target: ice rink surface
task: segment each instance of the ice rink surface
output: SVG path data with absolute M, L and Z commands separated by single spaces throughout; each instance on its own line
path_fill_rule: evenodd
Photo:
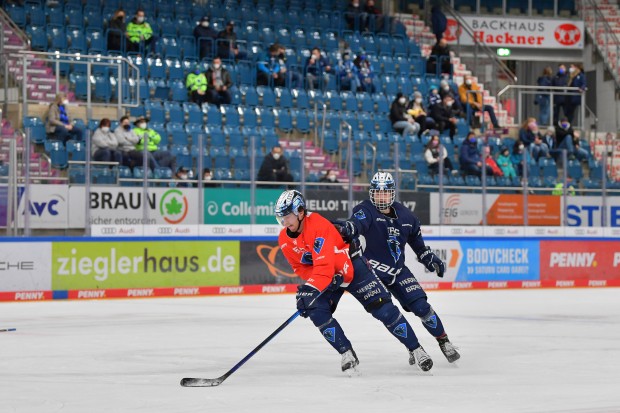
M 434 341 L 412 314 L 406 315 L 435 364 L 429 376 L 408 365 L 408 352 L 348 294 L 343 298 L 336 315 L 359 355 L 361 375 L 349 378 L 340 371 L 340 357 L 324 340 L 308 319 L 298 318 L 218 388 L 183 388 L 178 384 L 182 377 L 216 378 L 225 373 L 294 312 L 294 295 L 7 303 L 0 303 L 0 328 L 16 327 L 18 331 L 0 333 L 0 412 L 210 412 L 295 413 L 344 412 L 558 412 L 585 413 L 620 412 L 620 289 L 605 289 L 466 291 L 430 292 L 430 302 L 442 318 L 452 341 L 459 347 L 462 357 L 457 366 L 449 365 Z

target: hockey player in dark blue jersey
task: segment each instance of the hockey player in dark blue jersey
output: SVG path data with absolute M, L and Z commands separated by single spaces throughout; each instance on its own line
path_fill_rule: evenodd
M 410 210 L 399 202 L 395 202 L 395 183 L 390 173 L 378 172 L 372 177 L 369 193 L 370 199 L 362 202 L 354 208 L 352 217 L 346 221 L 337 221 L 333 223 L 347 242 L 359 236 L 364 236 L 366 244 L 364 254 L 381 280 L 398 300 L 406 311 L 412 312 L 419 317 L 427 331 L 436 338 L 441 350 L 450 363 L 459 359 L 460 355 L 449 340 L 441 320 L 427 301 L 426 294 L 410 270 L 405 264 L 405 247 L 408 243 L 422 264 L 431 272 L 436 272 L 439 277 L 443 277 L 445 270 L 445 263 L 434 254 L 430 248 L 425 245 L 421 232 L 419 220 Z

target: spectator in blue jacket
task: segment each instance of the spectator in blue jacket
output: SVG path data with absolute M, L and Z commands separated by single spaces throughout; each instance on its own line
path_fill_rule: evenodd
M 369 59 L 364 55 L 360 55 L 356 60 L 358 68 L 358 76 L 361 87 L 363 91 L 370 93 L 375 93 L 375 86 L 373 82 L 374 76 L 374 71 L 371 63 Z
M 320 49 L 315 47 L 311 50 L 311 54 L 308 58 L 305 65 L 304 71 L 306 75 L 309 89 L 315 89 L 320 87 L 324 88 L 327 84 L 329 80 L 329 73 L 333 71 L 327 58 L 322 55 Z M 320 83 L 320 79 L 322 79 L 322 84 Z
M 555 94 L 553 100 L 553 125 L 557 124 L 560 118 L 560 110 L 562 110 L 564 106 L 565 101 L 567 97 L 563 94 Z M 568 76 L 565 65 L 561 64 L 558 67 L 558 71 L 552 80 L 552 86 L 559 87 L 564 87 L 568 85 Z
M 440 5 L 434 5 L 431 10 L 431 22 L 432 30 L 436 38 L 437 44 L 443 38 L 443 34 L 447 28 L 447 19 L 445 15 L 442 11 Z
M 536 118 L 530 116 L 522 125 L 519 131 L 519 140 L 523 143 L 525 147 L 529 150 L 529 146 L 534 142 L 536 136 L 542 137 L 539 130 Z
M 547 90 L 543 89 L 536 94 L 534 103 L 538 105 L 539 109 L 539 120 L 541 125 L 549 125 L 550 119 L 550 96 Z M 544 87 L 552 86 L 553 79 L 552 76 L 552 70 L 550 66 L 546 66 L 542 74 L 537 80 L 537 85 Z
M 278 57 L 279 47 L 277 44 L 273 44 L 268 48 L 268 52 L 263 55 L 261 59 L 259 59 L 257 67 L 257 85 L 268 85 L 272 84 L 276 86 L 285 87 L 285 77 L 281 70 Z
M 360 84 L 358 76 L 358 69 L 351 58 L 350 52 L 346 51 L 342 54 L 342 59 L 339 63 L 337 67 L 337 74 L 340 84 L 340 90 L 349 90 L 353 92 L 357 92 L 361 85 Z
M 465 140 L 460 147 L 459 158 L 460 167 L 464 175 L 472 175 L 480 177 L 482 172 L 482 161 L 480 152 L 478 148 L 478 141 L 473 132 L 469 132 Z M 492 175 L 492 170 L 487 171 L 488 175 Z
M 575 87 L 579 88 L 580 94 L 567 95 L 565 98 L 564 107 L 564 112 L 569 123 L 573 123 L 574 114 L 576 109 L 581 105 L 581 100 L 586 88 L 586 80 L 581 66 L 577 64 L 571 64 L 569 68 L 569 72 L 568 87 Z

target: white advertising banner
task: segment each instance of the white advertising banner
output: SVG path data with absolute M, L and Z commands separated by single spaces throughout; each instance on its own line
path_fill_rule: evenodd
M 474 35 L 478 41 L 492 47 L 523 48 L 574 49 L 583 49 L 585 40 L 584 26 L 583 21 L 554 19 L 535 19 L 509 18 L 490 16 L 461 16 L 468 25 L 472 28 Z M 474 45 L 474 40 L 460 29 L 455 19 L 448 19 L 448 26 L 444 36 L 449 43 L 459 43 L 463 45 Z
M 146 203 L 148 212 L 146 219 L 143 214 L 144 196 L 142 187 L 92 187 L 89 198 L 90 206 L 90 221 L 91 225 L 110 226 L 161 225 L 171 226 L 182 225 L 199 225 L 199 193 L 197 188 L 149 188 Z M 85 224 L 84 187 L 72 186 L 69 190 L 69 197 L 71 201 L 71 211 L 69 222 L 70 228 L 83 228 Z
M 597 227 L 602 225 L 602 198 L 591 196 L 569 196 L 567 204 L 567 221 L 565 225 L 579 227 Z M 617 197 L 607 197 L 606 218 L 606 226 L 613 227 L 620 227 L 620 206 L 617 201 Z
M 468 194 L 448 193 L 444 194 L 442 199 L 443 205 L 440 205 L 440 198 L 438 193 L 431 193 L 430 200 L 430 217 L 431 225 L 436 225 L 440 224 L 440 214 L 443 215 L 443 225 L 479 225 L 483 222 L 482 197 L 478 194 Z M 487 197 L 487 208 L 495 202 L 497 195 L 489 195 Z M 454 236 L 460 234 L 450 234 Z
M 34 184 L 30 186 L 29 198 L 30 220 L 29 224 L 31 228 L 36 229 L 47 228 L 51 229 L 68 228 L 68 210 L 69 206 L 68 199 L 68 185 L 40 184 Z M 18 209 L 18 225 L 23 228 L 24 226 L 24 216 L 26 205 L 24 193 L 22 192 L 20 197 Z M 75 206 L 71 205 L 72 211 Z
M 0 292 L 31 291 L 47 291 L 51 290 L 51 281 L 52 243 L 48 242 L 2 242 L 0 245 Z

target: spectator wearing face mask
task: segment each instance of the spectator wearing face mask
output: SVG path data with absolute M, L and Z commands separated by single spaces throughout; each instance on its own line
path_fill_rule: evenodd
M 568 157 L 571 159 L 577 159 L 584 162 L 588 157 L 588 153 L 585 149 L 581 148 L 578 135 L 578 131 L 574 130 L 567 118 L 562 118 L 558 124 L 556 131 L 556 137 L 557 147 L 559 150 L 566 149 Z
M 213 57 L 213 55 L 215 40 L 219 34 L 215 30 L 210 27 L 210 22 L 208 16 L 204 16 L 196 26 L 193 31 L 193 34 L 196 40 L 198 46 L 200 59 L 208 58 Z
M 356 65 L 358 69 L 357 71 L 360 85 L 362 91 L 373 94 L 376 89 L 373 80 L 375 75 L 374 70 L 370 61 L 365 55 L 359 55 L 355 60 Z
M 114 134 L 110 129 L 111 121 L 107 118 L 102 118 L 98 127 L 93 133 L 91 141 L 91 152 L 93 161 L 106 162 L 117 162 L 119 165 L 122 164 L 122 154 L 118 149 L 119 144 Z
M 527 166 L 531 162 L 531 158 L 530 153 L 527 149 L 522 141 L 518 139 L 515 143 L 511 155 L 511 160 L 516 169 L 519 176 L 523 176 L 523 159 L 525 153 L 525 162 Z
M 202 70 L 201 66 L 197 64 L 194 69 L 193 72 L 188 74 L 186 80 L 186 87 L 191 101 L 200 105 L 207 102 L 208 98 L 207 93 L 208 81 L 207 76 Z
M 115 11 L 115 12 L 112 18 L 109 23 L 107 39 L 107 44 L 108 50 L 113 51 L 124 51 L 122 40 L 126 31 L 125 12 L 122 8 Z
M 367 0 L 366 4 L 364 8 L 364 12 L 366 13 L 368 24 L 369 29 L 373 27 L 375 32 L 380 32 L 383 27 L 384 21 L 384 17 L 382 16 L 382 12 L 376 5 L 374 0 Z M 374 20 L 374 25 L 372 24 Z
M 284 182 L 290 182 L 294 180 L 288 169 L 288 163 L 282 152 L 282 148 L 279 146 L 274 146 L 271 152 L 265 156 L 258 173 L 258 180 L 261 181 Z
M 523 123 L 519 131 L 519 137 L 520 141 L 521 141 L 529 151 L 529 146 L 533 143 L 536 136 L 540 136 L 540 134 L 536 118 L 532 117 L 528 118 Z
M 454 169 L 445 146 L 440 145 L 439 132 L 435 130 L 430 131 L 431 137 L 425 148 L 424 157 L 428 167 L 429 173 L 434 174 L 439 174 L 439 164 L 440 158 L 443 159 L 444 173 L 449 173 Z
M 220 58 L 216 57 L 213 61 L 210 67 L 206 73 L 206 82 L 210 85 L 207 90 L 207 101 L 216 105 L 225 104 L 230 104 L 232 101 L 232 97 L 229 89 L 233 84 L 229 71 L 222 67 L 222 63 Z
M 133 169 L 134 166 L 143 166 L 144 155 L 142 151 L 136 150 L 136 146 L 140 140 L 140 139 L 131 127 L 131 124 L 128 116 L 122 116 L 119 121 L 119 126 L 113 131 L 118 142 L 118 148 L 122 154 L 122 164 Z M 148 167 L 152 170 L 159 166 L 156 161 L 151 152 L 147 152 L 147 161 Z
M 337 171 L 335 171 L 331 169 L 329 169 L 321 178 L 319 182 L 326 183 L 337 183 L 339 182 L 337 178 Z M 321 187 L 321 189 L 337 189 L 337 186 L 326 185 Z
M 315 89 L 319 88 L 324 89 L 329 81 L 329 74 L 333 71 L 327 58 L 323 57 L 320 49 L 316 47 L 312 49 L 311 54 L 306 61 L 305 67 L 304 71 L 305 71 L 309 89 Z
M 482 172 L 482 159 L 478 148 L 477 139 L 474 133 L 470 132 L 467 136 L 465 141 L 463 141 L 459 151 L 459 159 L 460 167 L 464 175 L 472 175 L 480 177 Z
M 494 129 L 499 129 L 500 127 L 492 106 L 483 104 L 483 96 L 479 85 L 476 83 L 471 75 L 466 75 L 463 82 L 458 88 L 461 102 L 464 106 L 467 113 L 467 117 L 472 125 L 475 120 L 474 112 L 479 111 L 484 111 L 488 113 L 491 120 L 492 125 Z
M 359 0 L 352 0 L 347 7 L 346 11 L 344 12 L 344 16 L 347 23 L 347 29 L 353 31 L 357 31 L 364 32 L 367 28 L 367 17 L 362 6 L 361 5 Z
M 420 126 L 420 134 L 424 133 L 424 131 L 436 128 L 435 127 L 435 122 L 432 117 L 429 116 L 424 106 L 423 101 L 422 95 L 419 91 L 415 91 L 413 97 L 408 106 L 407 112 Z
M 147 22 L 144 10 L 138 9 L 134 17 L 126 27 L 127 49 L 128 52 L 146 52 L 147 47 L 153 55 L 157 49 L 155 48 L 158 38 L 154 33 L 149 23 Z
M 500 153 L 496 161 L 498 165 L 501 169 L 504 177 L 509 178 L 516 178 L 516 172 L 510 155 L 510 151 L 507 147 L 503 146 L 500 149 Z
M 139 138 L 138 144 L 136 146 L 136 150 L 143 151 L 145 139 L 147 142 L 147 149 L 153 156 L 159 166 L 170 168 L 172 171 L 176 171 L 176 158 L 168 151 L 164 149 L 158 149 L 161 141 L 161 137 L 155 130 L 148 128 L 148 119 L 144 117 L 138 117 L 134 123 L 134 131 Z
M 204 168 L 202 176 L 202 186 L 207 188 L 212 187 L 219 187 L 219 184 L 218 184 L 211 182 L 214 178 L 213 177 L 212 171 L 208 168 Z
M 452 88 L 447 80 L 443 79 L 440 84 L 438 91 L 441 100 L 442 99 L 449 94 L 453 99 L 454 103 L 452 107 L 453 112 L 455 113 L 457 117 L 464 117 L 464 110 L 462 105 L 460 101 L 457 97 L 458 95 L 456 91 Z
M 62 141 L 65 144 L 67 140 L 72 139 L 82 141 L 83 139 L 83 131 L 79 126 L 73 125 L 70 118 L 67 110 L 67 106 L 69 102 L 64 93 L 60 92 L 56 96 L 54 100 L 49 106 L 46 117 L 46 123 L 45 128 L 49 139 Z
M 394 130 L 400 133 L 404 136 L 412 136 L 417 135 L 420 129 L 420 125 L 407 113 L 407 98 L 401 94 L 403 93 L 398 93 L 390 108 L 390 114 L 389 116 Z
M 452 139 L 455 136 L 456 132 L 457 117 L 453 108 L 454 100 L 450 95 L 446 95 L 443 99 L 441 104 L 434 105 L 431 110 L 431 117 L 433 118 L 440 133 L 448 129 Z
M 193 186 L 190 180 L 190 175 L 189 177 L 190 170 L 184 166 L 180 166 L 177 170 L 175 174 L 174 181 L 170 185 L 179 188 L 188 188 Z
M 557 124 L 560 118 L 560 111 L 563 110 L 564 104 L 566 100 L 567 96 L 563 94 L 557 93 L 553 95 L 553 124 Z M 568 85 L 568 76 L 565 64 L 561 64 L 558 66 L 558 70 L 552 81 L 552 86 L 557 87 L 564 87 Z
M 339 63 L 337 67 L 337 75 L 339 79 L 340 90 L 349 90 L 355 92 L 361 90 L 361 85 L 358 76 L 358 69 L 351 58 L 350 52 L 346 51 L 342 55 L 342 59 Z
M 585 93 L 586 87 L 586 80 L 581 65 L 575 64 L 571 64 L 569 68 L 568 86 L 579 88 L 579 94 L 568 95 L 565 97 L 564 108 L 564 112 L 568 122 L 572 123 L 576 109 L 581 105 L 581 100 Z

